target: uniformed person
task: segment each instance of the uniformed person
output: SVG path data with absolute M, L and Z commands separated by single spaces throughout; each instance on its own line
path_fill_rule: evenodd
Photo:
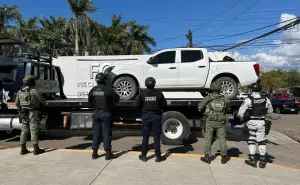
M 213 136 L 214 131 L 215 131 L 220 143 L 221 153 L 221 163 L 224 164 L 228 162 L 230 158 L 227 155 L 227 148 L 226 139 L 225 124 L 227 123 L 228 119 L 227 114 L 226 114 L 229 108 L 228 104 L 228 100 L 222 95 L 220 93 L 221 87 L 213 83 L 210 90 L 212 92 L 208 95 L 199 103 L 198 108 L 201 113 L 206 107 L 205 112 L 205 114 L 204 112 L 206 118 L 205 131 L 205 141 L 204 152 L 205 156 L 200 158 L 202 161 L 207 163 L 210 164 L 211 162 L 211 157 L 210 159 L 211 152 L 211 148 Z
M 248 146 L 250 155 L 249 156 L 249 160 L 246 160 L 245 163 L 256 168 L 257 166 L 257 162 L 255 159 L 256 148 L 256 144 L 258 144 L 258 148 L 260 156 L 260 160 L 259 165 L 260 168 L 265 168 L 266 164 L 266 160 L 265 157 L 266 153 L 265 132 L 265 117 L 267 113 L 272 113 L 273 111 L 272 105 L 270 101 L 266 96 L 262 96 L 259 92 L 263 89 L 259 83 L 255 83 L 250 86 L 252 93 L 248 98 L 244 99 L 243 103 L 239 109 L 238 114 L 241 120 L 245 120 L 249 133 Z
M 115 93 L 113 89 L 107 87 L 105 81 L 106 83 L 106 76 L 102 73 L 98 73 L 95 78 L 97 85 L 90 90 L 88 97 L 88 101 L 91 106 L 95 109 L 93 113 L 93 140 L 92 147 L 93 151 L 92 155 L 92 159 L 96 159 L 100 156 L 98 154 L 98 150 L 100 143 L 100 138 L 103 134 L 104 144 L 104 150 L 106 151 L 106 155 L 105 159 L 108 160 L 115 158 L 115 157 L 111 151 L 112 147 L 111 145 L 112 139 L 112 132 L 114 116 L 115 106 L 114 104 L 119 102 L 119 96 Z
M 37 155 L 45 152 L 45 150 L 39 148 L 39 142 L 38 138 L 40 127 L 41 117 L 41 113 L 40 109 L 45 103 L 45 99 L 34 86 L 35 86 L 35 77 L 30 75 L 23 78 L 23 82 L 25 86 L 20 89 L 17 93 L 15 103 L 18 110 L 22 126 L 22 129 L 20 137 L 21 149 L 20 155 L 24 155 L 30 152 L 26 149 L 26 143 L 29 132 L 31 133 L 31 139 L 33 143 L 34 150 L 33 155 Z
M 141 92 L 134 103 L 135 107 L 139 107 L 142 108 L 142 136 L 143 136 L 142 143 L 142 151 L 140 156 L 139 154 L 139 159 L 145 162 L 148 161 L 146 157 L 148 150 L 148 144 L 151 131 L 154 139 L 154 144 L 156 160 L 154 161 L 159 162 L 163 161 L 167 158 L 161 155 L 160 136 L 162 131 L 161 129 L 161 125 L 162 113 L 166 110 L 167 104 L 166 100 L 162 92 L 154 89 L 156 82 L 153 77 L 148 77 L 145 81 L 145 85 L 148 89 L 142 92 Z

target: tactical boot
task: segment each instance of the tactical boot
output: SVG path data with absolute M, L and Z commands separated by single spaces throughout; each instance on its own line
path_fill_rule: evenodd
M 161 162 L 166 160 L 166 157 L 164 156 L 156 156 L 155 162 Z
M 201 161 L 206 162 L 204 163 L 210 164 L 211 162 L 210 156 L 207 154 L 206 153 L 204 157 L 201 157 Z
M 24 155 L 29 153 L 28 149 L 26 148 L 26 144 L 21 144 L 21 150 L 20 155 Z
M 259 165 L 260 168 L 265 168 L 266 166 L 266 161 L 265 156 L 260 156 L 260 160 Z
M 257 161 L 255 160 L 255 156 L 253 156 L 255 155 L 251 156 L 250 155 L 249 160 L 245 160 L 245 163 L 255 168 L 257 168 Z
M 226 164 L 230 159 L 230 157 L 229 156 L 225 156 L 225 155 L 221 157 L 221 164 Z
M 34 145 L 34 150 L 33 155 L 38 155 L 43 153 L 46 151 L 44 149 L 40 149 L 38 145 L 39 144 L 34 144 L 33 147 Z
M 147 160 L 146 156 L 141 154 L 140 156 L 139 154 L 139 159 L 144 162 L 148 161 Z
M 92 159 L 97 159 L 99 157 L 98 152 L 98 150 L 93 150 L 92 157 Z
M 110 151 L 106 151 L 106 155 L 105 160 L 110 160 L 116 158 L 114 154 Z

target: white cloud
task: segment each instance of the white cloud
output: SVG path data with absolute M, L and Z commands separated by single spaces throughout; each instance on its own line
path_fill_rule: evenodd
M 272 44 L 278 44 L 278 47 L 274 49 L 266 48 L 258 49 L 257 52 L 250 55 L 242 55 L 237 52 L 230 53 L 231 56 L 237 60 L 250 60 L 258 62 L 265 70 L 269 70 L 277 68 L 286 69 L 295 69 L 300 67 L 300 25 L 295 26 L 282 32 L 279 40 L 274 40 Z M 281 22 L 286 21 L 288 22 L 282 23 L 278 26 L 281 27 L 293 21 L 297 18 L 295 15 L 287 14 L 283 13 L 281 16 Z M 293 18 L 294 20 L 289 20 Z

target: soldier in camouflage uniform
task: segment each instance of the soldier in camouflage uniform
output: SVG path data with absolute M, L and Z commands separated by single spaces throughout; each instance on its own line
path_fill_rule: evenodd
M 30 152 L 26 148 L 27 137 L 30 131 L 31 135 L 31 139 L 33 143 L 34 150 L 33 154 L 36 155 L 40 154 L 45 152 L 45 150 L 39 148 L 38 143 L 39 142 L 38 138 L 39 130 L 41 119 L 41 114 L 40 110 L 41 106 L 45 103 L 45 99 L 43 97 L 34 86 L 35 86 L 35 77 L 33 76 L 26 76 L 23 80 L 25 87 L 23 87 L 18 91 L 15 102 L 18 109 L 21 122 L 22 126 L 22 129 L 20 138 L 21 150 L 20 155 L 24 155 Z
M 221 163 L 224 164 L 228 162 L 230 158 L 227 155 L 226 135 L 225 128 L 225 124 L 227 123 L 228 119 L 226 112 L 227 112 L 229 107 L 228 104 L 228 100 L 224 97 L 225 96 L 220 94 L 221 87 L 214 83 L 214 85 L 213 83 L 210 90 L 213 92 L 208 95 L 199 103 L 198 108 L 201 113 L 206 107 L 205 113 L 206 121 L 205 130 L 206 128 L 205 135 L 205 143 L 204 150 L 205 156 L 200 158 L 202 161 L 207 163 L 210 164 L 211 162 L 210 156 L 211 154 L 211 148 L 214 130 L 215 131 L 219 140 L 220 144 L 222 158 L 221 159 Z
M 250 96 L 243 101 L 243 103 L 239 109 L 238 114 L 241 120 L 246 121 L 246 127 L 248 128 L 249 132 L 248 146 L 250 155 L 249 156 L 249 160 L 246 160 L 245 163 L 256 168 L 257 168 L 257 162 L 255 159 L 256 148 L 256 144 L 258 144 L 258 148 L 260 156 L 260 160 L 259 167 L 261 168 L 265 168 L 266 164 L 265 156 L 266 154 L 265 131 L 265 118 L 266 114 L 273 113 L 272 105 L 270 101 L 267 97 L 259 92 L 263 89 L 259 83 L 255 83 L 250 86 L 252 92 Z

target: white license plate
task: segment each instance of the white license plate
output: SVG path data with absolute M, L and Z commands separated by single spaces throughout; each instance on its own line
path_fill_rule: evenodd
M 291 109 L 291 111 L 295 111 L 295 109 Z

